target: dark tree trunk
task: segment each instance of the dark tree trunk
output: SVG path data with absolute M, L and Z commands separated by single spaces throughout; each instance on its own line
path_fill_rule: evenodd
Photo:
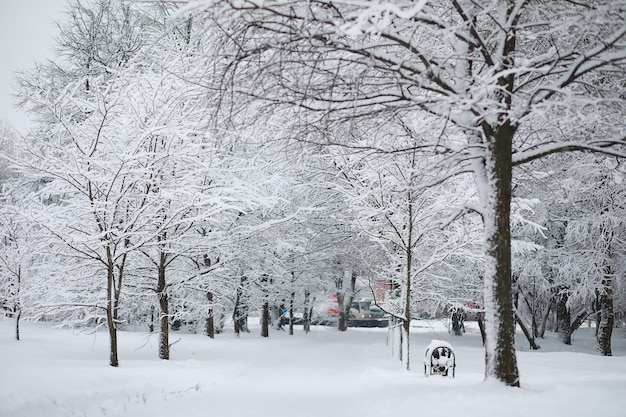
M 159 359 L 169 360 L 169 311 L 168 298 L 167 294 L 164 292 L 159 294 L 160 316 L 159 350 Z
M 148 325 L 150 334 L 151 333 L 154 332 L 155 313 L 155 309 L 153 305 L 150 308 L 150 321 Z
M 270 318 L 269 303 L 268 301 L 265 301 L 262 306 L 261 329 L 261 336 L 264 337 L 269 337 Z
M 531 349 L 536 350 L 540 349 L 540 346 L 536 344 L 535 339 L 531 332 L 526 325 L 522 320 L 518 314 L 516 313 L 515 317 L 517 322 L 520 326 L 529 343 Z
M 209 306 L 205 324 L 205 334 L 210 338 L 214 339 L 215 335 L 214 312 L 214 308 L 213 303 L 214 299 L 212 291 L 207 291 L 206 295 Z
M 571 345 L 571 338 L 573 330 L 571 324 L 571 316 L 568 306 L 567 308 L 568 294 L 564 292 L 557 295 L 556 304 L 556 313 L 557 329 L 558 335 L 560 339 L 563 343 L 567 345 Z
M 402 329 L 400 337 L 400 360 L 404 362 L 404 367 L 407 371 L 410 370 L 410 320 L 402 319 Z
M 294 302 L 295 294 L 293 291 L 290 296 L 289 307 L 288 314 L 289 312 L 289 335 L 293 335 L 294 333 Z
M 107 305 L 107 322 L 110 340 L 110 366 L 115 367 L 119 366 L 118 358 L 117 345 L 117 334 L 113 318 L 112 309 L 111 305 Z
M 515 348 L 515 321 L 512 296 L 510 212 L 511 208 L 513 140 L 517 127 L 511 120 L 512 98 L 514 94 L 515 74 L 511 72 L 501 71 L 497 80 L 498 90 L 493 92 L 499 106 L 496 124 L 491 124 L 486 120 L 480 121 L 484 151 L 483 167 L 485 176 L 485 189 L 483 193 L 485 207 L 484 222 L 485 260 L 486 268 L 484 278 L 485 292 L 485 316 L 487 336 L 485 342 L 485 378 L 495 378 L 509 386 L 518 387 L 520 383 Z M 497 65 L 502 67 L 498 71 L 514 66 L 513 57 L 516 53 L 516 34 L 511 30 L 502 39 L 502 59 Z M 516 4 L 511 0 L 506 3 L 506 16 L 513 16 Z
M 510 213 L 512 174 L 512 141 L 515 130 L 508 120 L 504 120 L 494 133 L 489 126 L 484 126 L 487 136 L 485 143 L 485 172 L 487 180 L 487 206 L 484 218 L 485 226 L 485 261 L 487 266 L 485 276 L 485 315 L 487 333 L 486 344 L 486 361 L 485 372 L 487 378 L 493 377 L 510 386 L 519 386 L 519 376 L 515 348 L 515 320 L 513 308 L 510 239 Z
M 106 312 L 107 324 L 110 342 L 110 366 L 115 367 L 119 366 L 117 340 L 117 331 L 115 319 L 115 287 L 114 264 L 110 248 L 107 247 L 106 251 L 107 253 L 107 299 Z
M 597 348 L 600 354 L 604 356 L 612 356 L 611 342 L 612 332 L 614 326 L 613 285 L 613 272 L 611 266 L 611 242 L 613 239 L 613 232 L 608 225 L 604 225 L 603 232 L 604 242 L 606 246 L 603 272 L 602 287 L 599 291 L 598 298 L 599 310 L 598 314 L 599 318 L 599 322 L 597 328 Z
M 614 325 L 613 294 L 612 281 L 612 275 L 609 267 L 605 267 L 605 276 L 602 283 L 603 287 L 599 293 L 599 310 L 598 314 L 600 318 L 598 327 L 597 328 L 597 348 L 599 353 L 604 356 L 612 356 L 611 342 L 612 332 Z
M 156 290 L 160 308 L 160 312 L 159 316 L 160 322 L 159 347 L 159 359 L 169 360 L 169 298 L 167 293 L 166 276 L 166 254 L 161 251 L 159 258 L 157 287 Z
M 240 280 L 240 284 L 237 288 L 236 293 L 235 303 L 233 313 L 234 331 L 238 335 L 242 332 L 249 332 L 247 321 L 248 313 L 247 305 L 245 299 L 245 284 L 248 278 L 242 276 Z
M 593 310 L 596 314 L 595 315 L 595 334 L 596 340 L 598 337 L 598 333 L 599 333 L 601 317 L 600 310 L 601 310 L 600 303 L 600 293 L 598 289 L 596 289 L 596 298 L 593 304 Z
M 514 302 L 514 308 L 515 320 L 522 330 L 529 343 L 531 349 L 538 350 L 540 347 L 536 344 L 535 339 L 534 332 L 528 329 L 528 328 L 522 319 L 519 313 L 519 299 L 520 293 L 525 301 L 532 315 L 533 313 L 527 298 L 526 299 L 517 285 L 518 289 L 515 293 L 513 298 Z M 513 280 L 517 283 L 517 279 Z M 533 317 L 533 323 L 534 321 L 534 315 Z
M 17 276 L 15 300 L 14 306 L 15 316 L 15 337 L 18 342 L 20 339 L 20 323 L 22 312 L 20 297 L 21 285 L 21 266 L 18 266 L 17 271 Z
M 338 307 L 337 327 L 339 331 L 347 331 L 347 321 L 345 316 L 344 303 L 343 278 L 343 271 L 340 271 L 335 279 L 336 292 L 336 296 Z
M 303 324 L 303 328 L 306 334 L 310 331 L 310 322 L 311 318 L 312 310 L 310 306 L 311 303 L 310 298 L 310 292 L 306 289 L 305 288 L 304 299 Z
M 20 339 L 20 321 L 22 313 L 21 308 L 18 307 L 16 313 L 15 332 L 15 337 L 18 342 Z
M 352 303 L 354 299 L 356 280 L 357 276 L 356 272 L 352 271 L 351 274 L 349 287 L 347 293 L 343 291 L 339 291 L 343 288 L 343 276 L 337 279 L 336 285 L 338 290 L 337 294 L 338 308 L 339 313 L 338 316 L 338 331 L 346 331 L 348 327 L 350 317 L 349 316 Z M 338 283 L 340 279 L 342 283 Z
M 346 312 L 344 306 L 345 302 L 343 293 L 337 293 L 338 310 L 337 327 L 339 331 L 346 331 L 348 327 L 348 321 L 346 316 Z
M 554 303 L 552 302 L 554 301 L 549 301 L 547 306 L 542 317 L 542 319 L 539 327 L 538 328 L 538 332 L 537 336 L 541 338 L 544 338 L 548 320 L 550 316 L 550 312 Z
M 406 258 L 406 278 L 405 285 L 406 291 L 403 309 L 404 317 L 402 321 L 402 329 L 400 337 L 400 360 L 404 362 L 404 367 L 408 372 L 410 369 L 410 324 L 411 316 L 412 286 L 412 269 L 413 233 L 414 225 L 413 220 L 414 216 L 412 194 L 409 190 L 406 195 L 408 211 L 408 229 L 407 244 L 405 248 Z M 414 168 L 415 156 L 414 152 L 412 160 Z
M 481 336 L 483 347 L 485 344 L 486 340 L 486 336 L 484 320 L 484 312 L 481 312 L 477 313 L 477 320 Z
M 404 359 L 404 350 L 403 345 L 405 338 L 404 339 L 405 324 L 406 320 L 398 319 L 398 323 L 397 325 L 399 334 L 398 341 L 399 342 L 398 349 L 398 357 L 401 363 Z
M 523 292 L 518 288 L 518 296 L 521 295 L 528 310 L 531 316 L 531 326 L 530 333 L 533 339 L 537 338 L 539 333 L 538 329 L 537 314 L 537 310 L 535 301 L 537 296 L 534 292 L 532 295 L 528 292 Z M 516 308 L 518 308 L 517 300 L 515 303 Z M 518 324 L 520 318 L 518 314 Z
M 612 356 L 611 342 L 612 332 L 614 324 L 613 297 L 613 291 L 611 287 L 606 287 L 601 290 L 600 299 L 600 310 L 598 314 L 600 315 L 600 324 L 598 328 L 597 344 L 599 353 L 604 356 Z

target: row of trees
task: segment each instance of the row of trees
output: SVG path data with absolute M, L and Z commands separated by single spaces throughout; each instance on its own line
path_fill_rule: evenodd
M 127 3 L 115 0 L 74 1 L 59 40 L 59 59 L 20 75 L 20 96 L 38 124 L 26 138 L 2 147 L 11 168 L 3 168 L 1 272 L 2 303 L 17 315 L 89 323 L 106 322 L 111 342 L 110 365 L 117 366 L 116 330 L 120 324 L 160 320 L 159 357 L 169 358 L 169 324 L 174 320 L 205 320 L 206 333 L 212 335 L 230 314 L 236 331 L 244 331 L 248 308 L 262 309 L 266 336 L 270 312 L 282 305 L 309 313 L 314 298 L 337 291 L 341 316 L 348 313 L 356 282 L 386 282 L 387 296 L 377 303 L 401 324 L 402 357 L 409 368 L 409 325 L 413 311 L 427 304 L 457 309 L 480 304 L 485 316 L 486 374 L 513 386 L 520 384 L 514 349 L 515 322 L 523 327 L 532 346 L 553 318 L 564 343 L 585 318 L 597 317 L 599 352 L 609 356 L 616 300 L 623 311 L 623 237 L 624 86 L 626 2 L 437 1 L 384 3 L 376 2 L 201 2 L 179 9 L 168 3 Z

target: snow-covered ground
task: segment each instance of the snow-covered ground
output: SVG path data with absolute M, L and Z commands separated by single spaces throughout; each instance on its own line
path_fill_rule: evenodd
M 616 329 L 613 339 L 614 357 L 601 357 L 595 354 L 592 329 L 584 328 L 575 332 L 573 346 L 567 348 L 551 337 L 540 341 L 541 351 L 529 351 L 523 338 L 518 339 L 518 357 L 523 387 L 519 389 L 506 388 L 492 381 L 483 382 L 484 360 L 479 334 L 473 325 L 463 337 L 450 337 L 441 322 L 414 322 L 411 342 L 413 371 L 404 371 L 386 343 L 387 329 L 351 329 L 344 333 L 316 326 L 310 334 L 304 334 L 299 325 L 294 336 L 275 331 L 266 339 L 260 337 L 256 329 L 238 339 L 231 333 L 220 334 L 214 341 L 202 335 L 172 333 L 172 361 L 157 360 L 157 337 L 137 332 L 121 332 L 120 337 L 120 368 L 112 368 L 107 365 L 108 338 L 105 332 L 93 334 L 51 328 L 43 324 L 23 324 L 21 342 L 13 340 L 12 321 L 4 320 L 0 322 L 0 417 L 100 416 L 181 417 L 211 416 L 256 417 L 394 416 L 499 417 L 581 416 L 622 417 L 626 415 L 626 332 Z M 448 340 L 455 349 L 457 361 L 456 378 L 433 376 L 426 378 L 423 373 L 422 354 L 432 339 Z

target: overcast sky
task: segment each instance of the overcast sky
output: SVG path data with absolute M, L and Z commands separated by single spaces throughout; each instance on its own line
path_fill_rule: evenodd
M 28 118 L 15 108 L 12 95 L 14 91 L 14 82 L 13 75 L 14 71 L 31 68 L 36 61 L 43 61 L 46 57 L 51 58 L 51 49 L 53 45 L 53 38 L 58 34 L 55 22 L 61 19 L 65 10 L 67 0 L 0 0 L 0 119 L 8 123 L 22 133 L 25 133 L 29 126 Z

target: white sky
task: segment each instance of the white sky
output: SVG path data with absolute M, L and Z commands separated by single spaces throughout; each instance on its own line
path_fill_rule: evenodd
M 29 126 L 28 118 L 14 106 L 14 82 L 13 73 L 18 70 L 31 68 L 36 61 L 42 61 L 46 58 L 51 58 L 51 51 L 53 44 L 53 39 L 57 34 L 56 21 L 62 19 L 67 0 L 0 0 L 0 119 L 11 125 L 19 131 L 25 133 Z

